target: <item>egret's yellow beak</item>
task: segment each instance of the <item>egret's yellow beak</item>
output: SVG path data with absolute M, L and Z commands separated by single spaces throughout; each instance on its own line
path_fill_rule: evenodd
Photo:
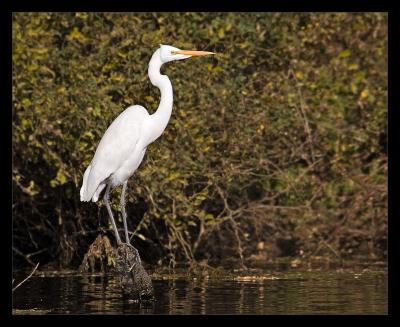
M 172 51 L 172 54 L 179 54 L 191 56 L 202 56 L 216 54 L 213 52 L 204 51 L 188 50 L 180 50 L 176 51 Z

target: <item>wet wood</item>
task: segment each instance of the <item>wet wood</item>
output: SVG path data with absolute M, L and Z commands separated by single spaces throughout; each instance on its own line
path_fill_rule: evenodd
M 118 277 L 120 286 L 125 296 L 138 301 L 151 301 L 154 297 L 153 285 L 150 277 L 144 268 L 141 261 L 139 253 L 132 245 L 122 244 L 116 247 L 112 246 L 110 241 L 107 236 L 99 235 L 90 246 L 88 251 L 85 255 L 79 270 L 82 272 L 89 272 L 93 273 L 97 271 L 104 273 L 110 273 Z
M 122 244 L 117 248 L 116 255 L 116 260 L 115 273 L 119 278 L 120 284 L 124 293 L 129 296 L 142 301 L 150 301 L 154 299 L 154 292 L 151 278 L 145 270 L 141 262 L 137 249 L 130 245 L 126 244 Z

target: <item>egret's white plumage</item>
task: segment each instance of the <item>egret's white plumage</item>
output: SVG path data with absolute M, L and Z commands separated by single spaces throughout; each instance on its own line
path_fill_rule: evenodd
M 94 157 L 84 173 L 80 194 L 81 201 L 97 201 L 103 189 L 107 189 L 104 197 L 118 243 L 121 243 L 108 200 L 108 193 L 110 189 L 120 185 L 124 185 L 121 201 L 126 240 L 129 244 L 124 198 L 127 181 L 137 169 L 142 161 L 148 145 L 156 140 L 163 132 L 166 127 L 171 116 L 173 103 L 173 94 L 172 85 L 168 77 L 160 73 L 161 66 L 167 62 L 184 59 L 194 56 L 201 56 L 211 54 L 211 52 L 182 50 L 168 45 L 161 45 L 153 54 L 149 64 L 148 73 L 151 83 L 160 89 L 161 97 L 160 103 L 156 112 L 150 115 L 144 107 L 138 105 L 132 106 L 123 111 L 110 125 L 103 136 L 96 150 Z
M 148 143 L 144 133 L 142 132 L 143 126 L 148 125 L 149 115 L 145 108 L 141 106 L 133 106 L 128 108 L 124 111 L 114 120 L 105 133 L 98 146 L 91 163 L 87 169 L 84 175 L 81 191 L 81 201 L 97 201 L 99 194 L 107 182 L 113 187 L 120 185 L 131 176 L 138 167 L 142 159 Z

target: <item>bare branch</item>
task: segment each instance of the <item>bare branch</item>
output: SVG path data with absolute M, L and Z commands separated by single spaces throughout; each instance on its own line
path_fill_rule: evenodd
M 29 276 L 28 276 L 16 286 L 12 289 L 12 293 L 13 292 L 24 283 L 34 274 L 37 269 L 39 265 L 39 264 L 38 262 L 32 271 Z

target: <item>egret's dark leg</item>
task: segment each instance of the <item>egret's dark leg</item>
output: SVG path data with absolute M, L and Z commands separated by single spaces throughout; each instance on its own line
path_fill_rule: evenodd
M 123 182 L 121 197 L 120 201 L 121 209 L 123 220 L 125 235 L 127 245 L 128 244 L 130 244 L 128 232 L 127 223 L 127 217 L 125 205 L 125 195 L 127 187 L 127 181 Z
M 124 227 L 126 242 L 126 244 L 130 246 L 135 253 L 136 257 L 135 258 L 135 263 L 139 263 L 140 265 L 141 261 L 140 256 L 138 250 L 133 246 L 130 243 L 127 225 L 127 217 L 125 205 L 125 196 L 127 188 L 127 182 L 126 180 L 123 184 L 120 203 L 121 205 L 121 210 L 123 218 Z M 130 268 L 130 272 L 132 270 L 133 266 Z
M 111 221 L 114 231 L 117 242 L 118 246 L 119 245 L 122 243 L 118 232 L 114 218 L 112 212 L 109 201 L 109 196 L 110 184 L 108 184 L 105 192 L 104 199 Z

